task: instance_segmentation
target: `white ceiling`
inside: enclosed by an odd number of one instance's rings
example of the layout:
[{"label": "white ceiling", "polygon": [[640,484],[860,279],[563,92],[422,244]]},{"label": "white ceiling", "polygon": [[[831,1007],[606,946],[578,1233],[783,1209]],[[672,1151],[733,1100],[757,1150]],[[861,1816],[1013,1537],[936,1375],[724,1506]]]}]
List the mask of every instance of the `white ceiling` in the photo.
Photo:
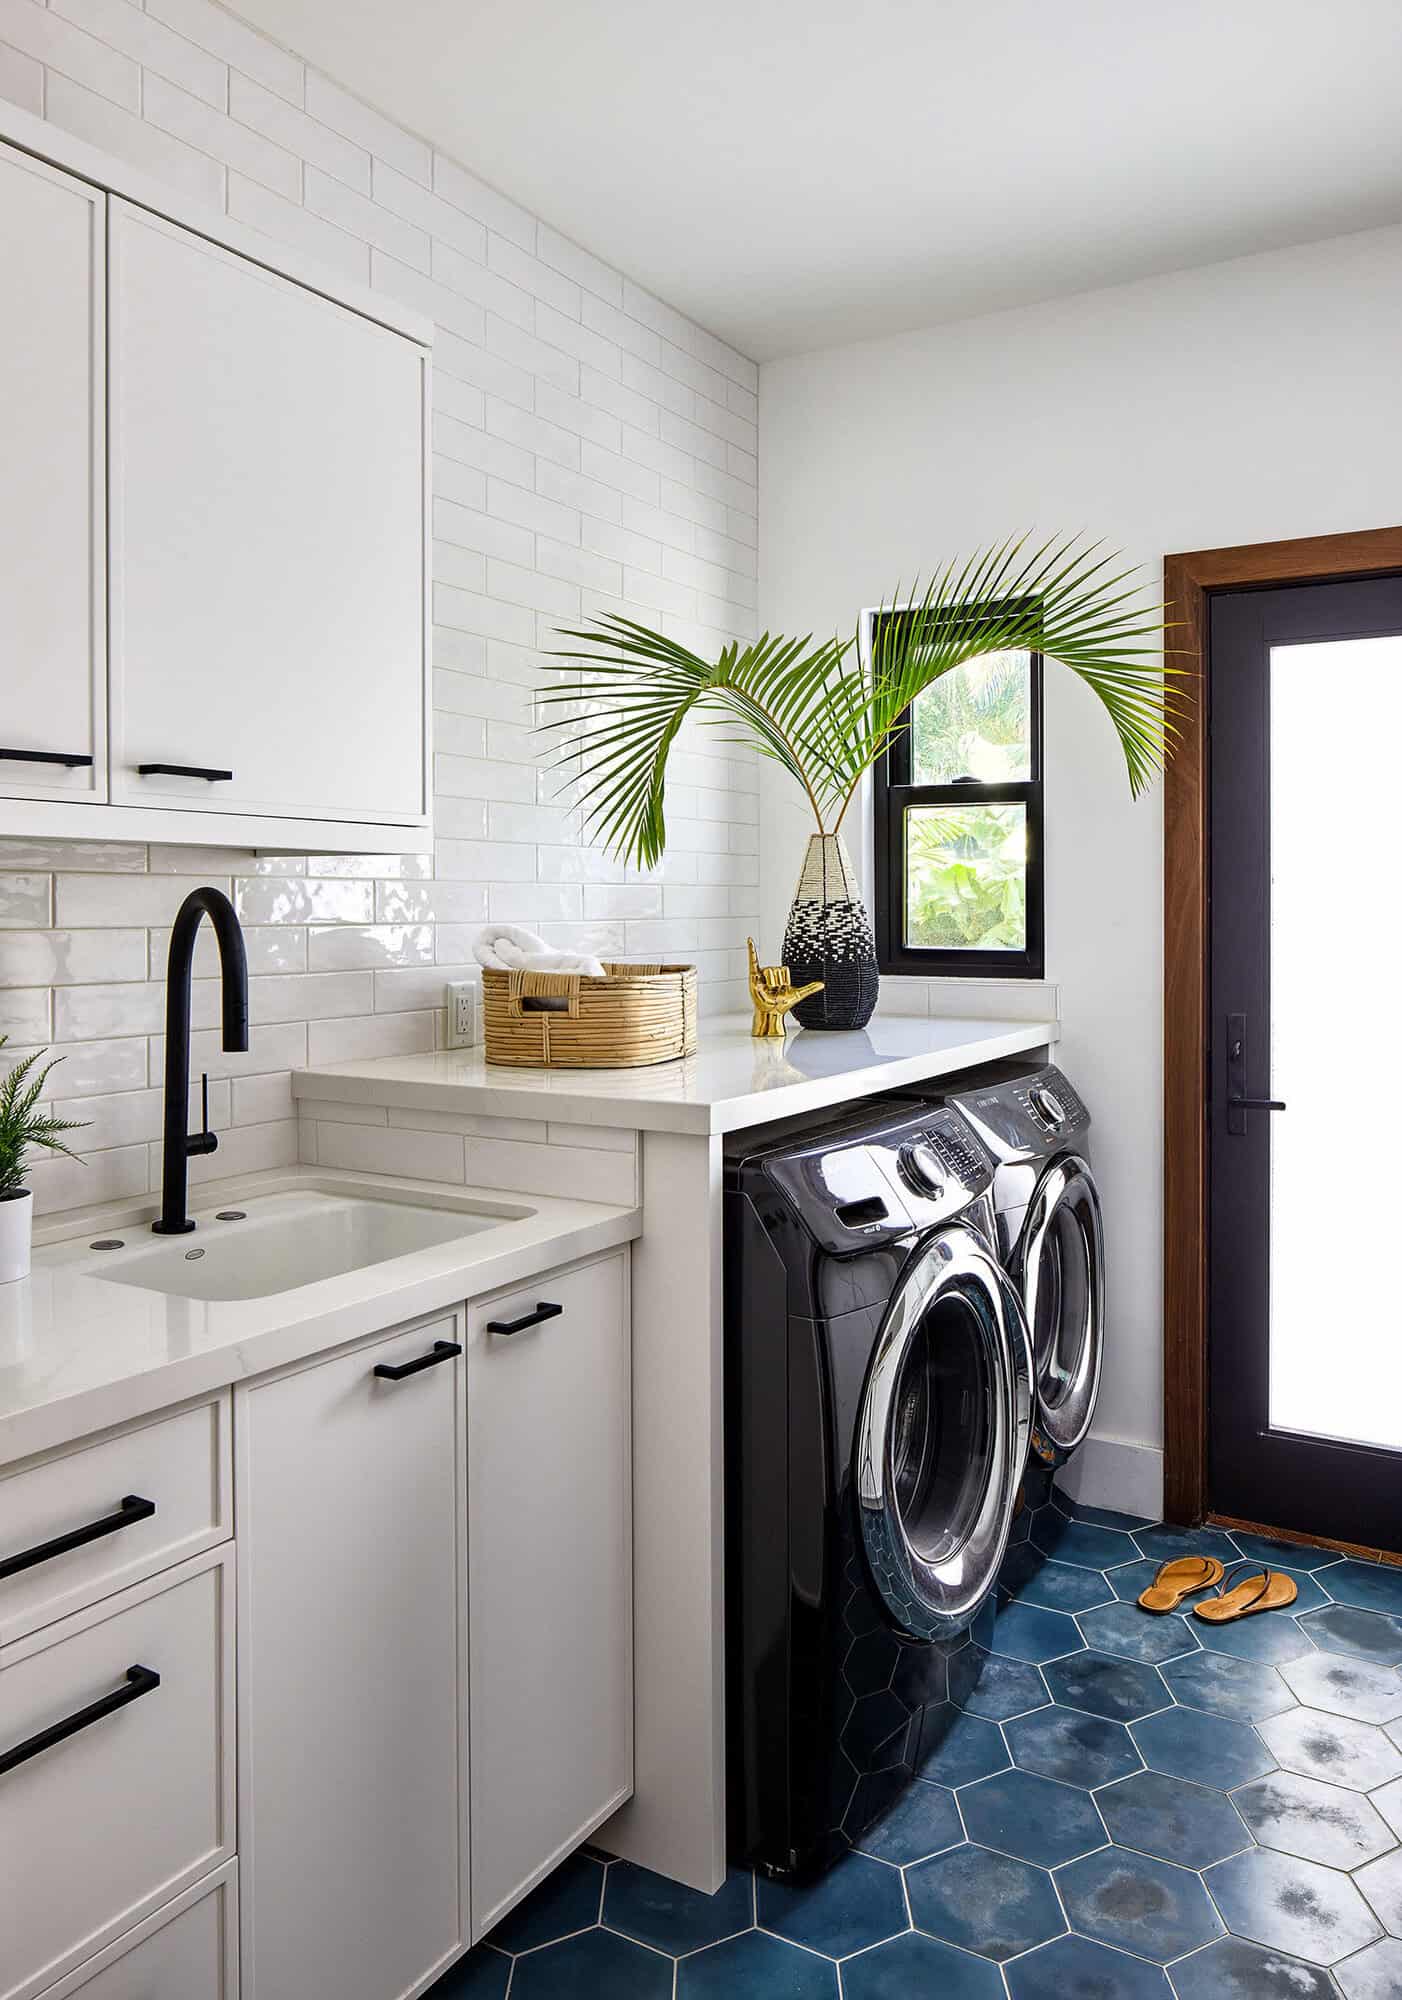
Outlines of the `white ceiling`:
[{"label": "white ceiling", "polygon": [[1402,219],[1402,4],[1394,0],[881,0],[234,0],[238,12],[755,359],[960,317],[1194,264]]}]

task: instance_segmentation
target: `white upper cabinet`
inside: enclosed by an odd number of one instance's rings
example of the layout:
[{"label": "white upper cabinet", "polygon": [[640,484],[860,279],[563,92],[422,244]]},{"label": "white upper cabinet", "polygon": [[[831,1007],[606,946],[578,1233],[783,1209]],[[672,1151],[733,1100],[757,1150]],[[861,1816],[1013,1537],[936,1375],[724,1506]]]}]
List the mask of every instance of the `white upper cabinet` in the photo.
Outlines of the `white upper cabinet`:
[{"label": "white upper cabinet", "polygon": [[0,145],[0,499],[0,752],[0,797],[96,802],[106,798],[103,473],[104,267],[104,194],[15,149]]},{"label": "white upper cabinet", "polygon": [[180,227],[114,199],[110,219],[110,456],[112,763],[114,800],[123,804],[334,820],[411,821],[424,812],[423,351],[400,335]]},{"label": "white upper cabinet", "polygon": [[431,328],[419,315],[310,263],[9,106],[0,107],[0,752],[0,835],[264,846],[283,851],[412,852],[426,847],[430,814],[426,591],[426,448]]}]

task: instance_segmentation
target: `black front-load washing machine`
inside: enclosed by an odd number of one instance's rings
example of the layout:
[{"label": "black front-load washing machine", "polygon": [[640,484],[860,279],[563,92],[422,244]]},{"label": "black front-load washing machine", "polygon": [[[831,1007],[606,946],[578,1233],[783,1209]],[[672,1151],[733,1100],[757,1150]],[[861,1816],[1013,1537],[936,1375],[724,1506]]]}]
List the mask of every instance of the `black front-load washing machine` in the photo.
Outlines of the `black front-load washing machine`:
[{"label": "black front-load washing machine", "polygon": [[1017,1290],[994,1252],[991,1158],[952,1111],[889,1099],[874,1106],[735,1135],[725,1146],[728,1738],[731,1857],[785,1877],[804,1877],[838,1858],[899,1795],[946,1724],[949,1663],[991,1590],[1005,1549],[1028,1445],[1032,1406],[1032,1354]]}]

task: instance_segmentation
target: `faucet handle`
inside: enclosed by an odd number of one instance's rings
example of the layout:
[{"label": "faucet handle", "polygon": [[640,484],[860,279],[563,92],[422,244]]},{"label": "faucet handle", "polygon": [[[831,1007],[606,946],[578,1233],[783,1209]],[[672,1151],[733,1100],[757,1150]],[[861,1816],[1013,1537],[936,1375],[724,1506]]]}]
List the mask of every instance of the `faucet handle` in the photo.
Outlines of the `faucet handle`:
[{"label": "faucet handle", "polygon": [[209,1133],[209,1095],[208,1086],[209,1080],[207,1072],[202,1072],[201,1079],[201,1133]]}]

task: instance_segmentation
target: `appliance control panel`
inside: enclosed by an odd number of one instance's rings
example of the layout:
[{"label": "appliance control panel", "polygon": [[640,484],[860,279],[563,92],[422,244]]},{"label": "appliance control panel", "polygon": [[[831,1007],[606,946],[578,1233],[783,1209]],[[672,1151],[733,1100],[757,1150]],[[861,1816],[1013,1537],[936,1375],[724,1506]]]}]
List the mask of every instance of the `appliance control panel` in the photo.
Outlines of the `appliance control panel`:
[{"label": "appliance control panel", "polygon": [[1087,1108],[1063,1073],[1052,1064],[1023,1075],[998,1081],[957,1096],[954,1101],[976,1132],[1002,1157],[1056,1151],[1083,1132],[1091,1124]]},{"label": "appliance control panel", "polygon": [[963,1211],[992,1185],[993,1161],[957,1114],[947,1109],[908,1103],[888,1107],[888,1116],[879,1123],[868,1116],[857,1130],[825,1132],[768,1158],[764,1172],[797,1210],[809,1233],[822,1248],[837,1255],[866,1251],[946,1220]]}]

